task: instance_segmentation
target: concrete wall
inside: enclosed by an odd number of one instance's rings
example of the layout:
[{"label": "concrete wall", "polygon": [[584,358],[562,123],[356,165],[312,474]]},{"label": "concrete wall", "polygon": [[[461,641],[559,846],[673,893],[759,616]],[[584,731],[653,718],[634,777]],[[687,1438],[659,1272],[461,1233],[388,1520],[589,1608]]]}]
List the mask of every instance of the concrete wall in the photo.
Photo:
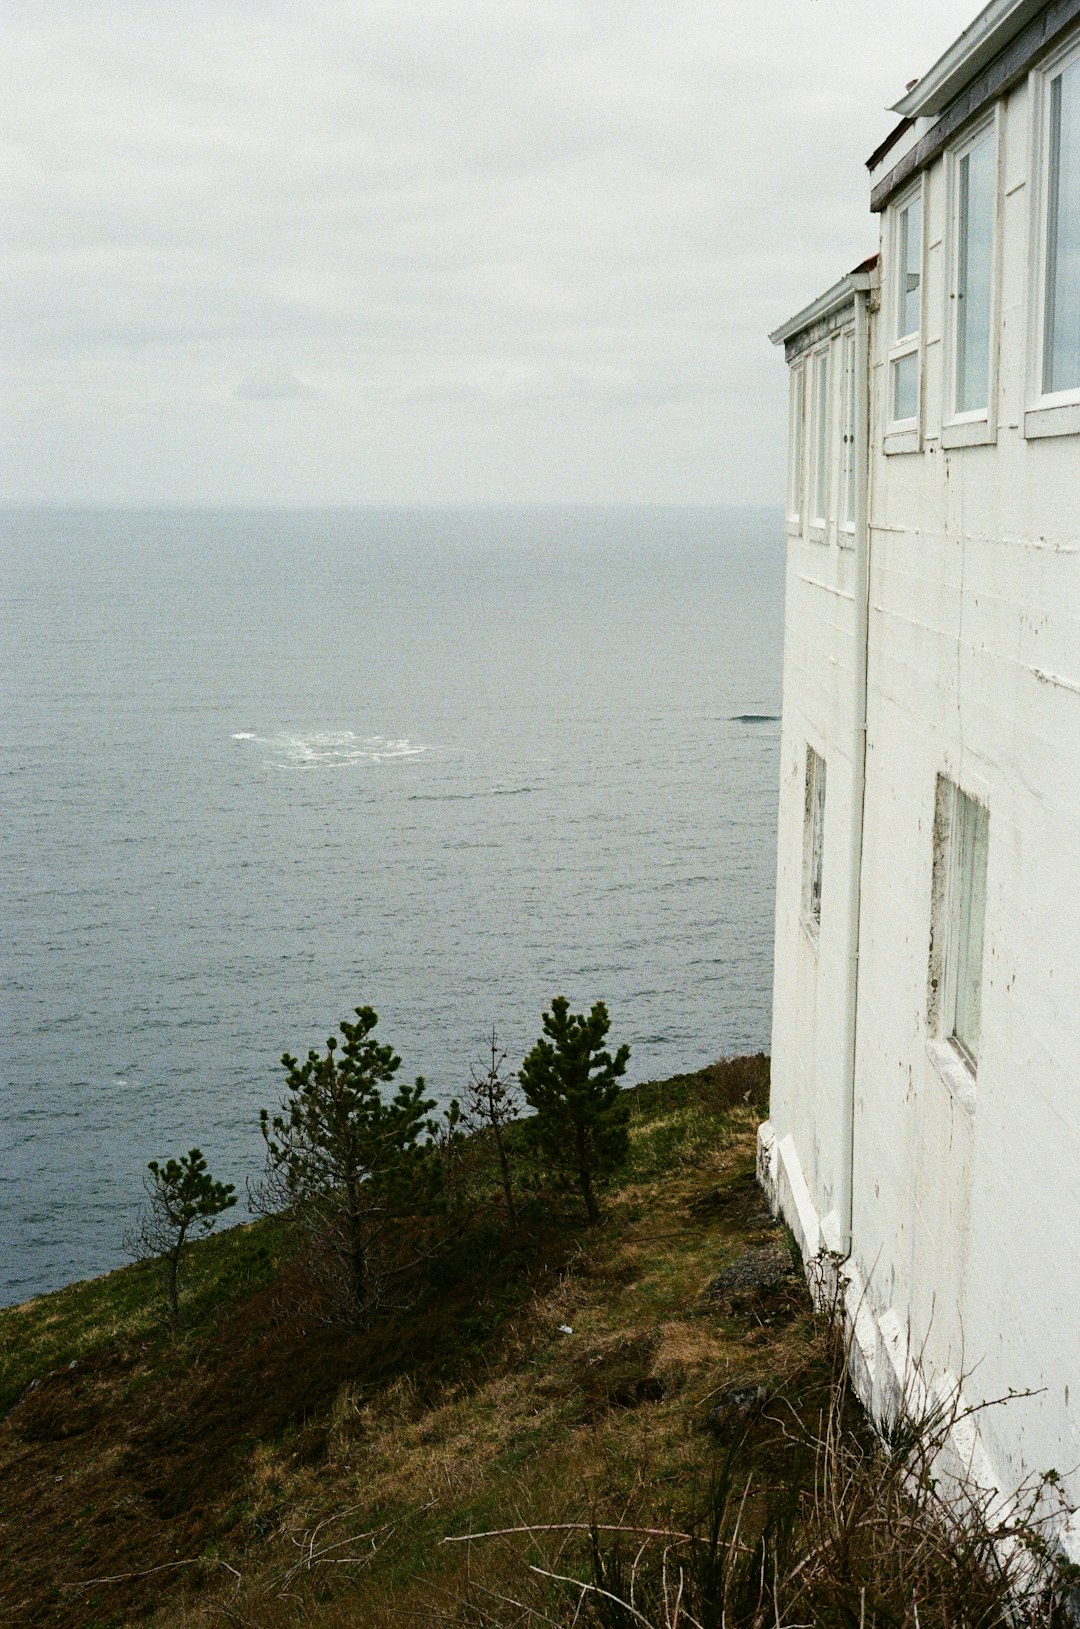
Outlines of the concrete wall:
[{"label": "concrete wall", "polygon": [[[800,517],[788,521],[776,928],[771,1119],[779,1137],[793,1137],[817,1226],[824,1221],[828,1247],[837,1247],[848,1159],[843,1095],[849,900],[853,882],[847,849],[839,834],[851,830],[855,688],[854,541],[837,524],[841,440],[835,432],[830,439],[833,458],[829,525],[822,530],[810,525],[808,500]],[[813,748],[826,763],[826,797],[820,930],[813,932],[804,908],[807,747]],[[805,353],[804,365],[824,347],[831,353],[833,427],[840,425],[840,356],[854,316],[850,309],[836,326]],[[809,1242],[811,1255],[821,1241],[817,1231]]]},{"label": "concrete wall", "polygon": [[[1080,432],[1029,440],[1033,153],[1028,83],[1021,83],[1000,104],[997,442],[952,448],[942,445],[948,219],[944,158],[926,170],[921,442],[915,451],[884,453],[887,326],[880,314],[872,326],[868,727],[854,1124],[852,1274],[864,1315],[868,1392],[915,1353],[926,1371],[960,1376],[971,1403],[1023,1389],[1040,1393],[982,1414],[981,1433],[993,1473],[1005,1488],[1053,1465],[1080,1503],[1080,853]],[[764,1173],[806,1243],[832,1208],[844,1149],[838,1143],[836,1100],[843,1087],[842,1031],[851,753],[852,602],[844,549],[789,537],[778,887],[773,1110],[762,1140]],[[989,809],[982,1040],[975,1079],[951,1068],[932,1032],[928,979],[933,910],[936,786],[943,775]],[[825,872],[820,943],[815,950],[799,920],[803,813],[801,780],[807,741],[829,761]],[[889,257],[881,265],[882,311],[889,310]],[[791,1196],[805,1183],[801,1213]]]}]

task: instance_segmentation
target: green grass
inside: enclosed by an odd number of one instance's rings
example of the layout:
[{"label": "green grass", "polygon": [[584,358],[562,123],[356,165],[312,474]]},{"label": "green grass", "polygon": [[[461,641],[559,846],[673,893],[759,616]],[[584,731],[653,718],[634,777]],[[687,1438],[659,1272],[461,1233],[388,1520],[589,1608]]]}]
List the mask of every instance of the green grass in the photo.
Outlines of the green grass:
[{"label": "green grass", "polygon": [[[165,1302],[160,1269],[154,1261],[141,1261],[0,1311],[0,1418],[11,1408],[32,1381],[114,1343],[170,1344],[173,1340],[164,1323]],[[222,1230],[189,1246],[182,1269],[183,1342],[198,1339],[211,1329],[222,1307],[270,1283],[288,1245],[282,1222],[274,1218]]]},{"label": "green grass", "polygon": [[[35,1629],[137,1624],[153,1613],[156,1629],[194,1629],[228,1623],[380,1629],[457,1612],[476,1582],[514,1592],[526,1558],[551,1557],[545,1544],[445,1545],[447,1535],[525,1522],[676,1515],[708,1480],[717,1449],[701,1425],[710,1395],[733,1379],[766,1378],[772,1389],[805,1368],[817,1334],[797,1285],[783,1315],[765,1328],[755,1316],[728,1316],[705,1288],[732,1256],[761,1243],[761,1196],[753,1185],[754,1130],[767,1087],[767,1059],[740,1059],[630,1090],[631,1159],[603,1193],[604,1226],[587,1229],[574,1192],[522,1193],[521,1226],[506,1230],[494,1166],[473,1149],[467,1174],[476,1216],[417,1280],[413,1303],[356,1332],[326,1327],[304,1299],[304,1262],[281,1221],[225,1230],[190,1250],[180,1337],[168,1333],[157,1271],[142,1263],[0,1313],[0,1413],[38,1377],[55,1375],[0,1425],[0,1520],[23,1534],[17,1565],[0,1572],[0,1616]],[[381,1533],[346,1563],[317,1562],[282,1582],[317,1534]]]}]

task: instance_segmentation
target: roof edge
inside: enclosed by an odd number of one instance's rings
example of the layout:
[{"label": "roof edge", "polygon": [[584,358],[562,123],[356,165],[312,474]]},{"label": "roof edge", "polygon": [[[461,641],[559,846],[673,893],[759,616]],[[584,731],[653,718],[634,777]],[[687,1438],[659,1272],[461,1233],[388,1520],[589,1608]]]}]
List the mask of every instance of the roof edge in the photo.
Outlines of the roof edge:
[{"label": "roof edge", "polygon": [[782,344],[815,324],[828,318],[854,300],[855,293],[868,291],[871,286],[871,274],[877,262],[877,255],[872,255],[768,336],[771,344]]},{"label": "roof edge", "polygon": [[903,117],[893,128],[889,133],[879,144],[866,160],[866,168],[871,171],[877,168],[881,162],[898,142],[914,126],[914,119]]},{"label": "roof edge", "polygon": [[1047,4],[1047,0],[991,0],[937,61],[890,110],[904,117],[912,119],[940,114],[948,104]]}]

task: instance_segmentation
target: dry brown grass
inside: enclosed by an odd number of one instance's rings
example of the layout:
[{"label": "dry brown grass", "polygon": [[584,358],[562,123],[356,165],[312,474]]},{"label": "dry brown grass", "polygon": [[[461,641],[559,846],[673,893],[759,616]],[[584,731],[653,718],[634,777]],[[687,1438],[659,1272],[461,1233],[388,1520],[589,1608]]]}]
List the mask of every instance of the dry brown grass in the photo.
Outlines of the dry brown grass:
[{"label": "dry brown grass", "polygon": [[[495,1591],[485,1579],[461,1621],[497,1629],[527,1629],[553,1624],[593,1629],[809,1629],[816,1625],[872,1629],[1064,1629],[1076,1623],[1080,1570],[1062,1561],[1052,1537],[1065,1511],[1053,1475],[1033,1481],[1005,1501],[970,1482],[940,1476],[942,1450],[958,1418],[956,1402],[900,1418],[890,1442],[879,1441],[851,1401],[844,1336],[836,1323],[823,1322],[817,1334],[820,1353],[832,1362],[828,1377],[812,1366],[763,1404],[715,1467],[705,1494],[673,1519],[654,1504],[652,1519],[631,1512],[620,1522],[589,1521],[476,1536],[472,1542],[519,1546],[519,1575]],[[817,1393],[821,1404],[817,1419],[795,1403]]]},{"label": "dry brown grass", "polygon": [[[491,1527],[679,1513],[693,1487],[707,1481],[718,1450],[700,1426],[711,1394],[734,1376],[782,1377],[806,1361],[814,1340],[812,1320],[802,1303],[773,1327],[729,1314],[705,1295],[705,1286],[734,1256],[765,1241],[752,1219],[753,1111],[743,1095],[767,1073],[761,1060],[722,1066],[638,1092],[632,1165],[622,1188],[607,1197],[608,1225],[590,1233],[563,1226],[490,1337],[443,1354],[439,1323],[429,1318],[411,1346],[409,1328],[350,1340],[280,1322],[273,1284],[223,1314],[214,1327],[170,1356],[143,1339],[115,1340],[79,1364],[36,1439],[22,1410],[0,1425],[0,1520],[27,1536],[0,1576],[0,1617],[21,1624],[103,1629],[152,1620],[159,1629],[204,1629],[223,1624],[341,1626],[484,1621],[460,1615],[478,1591],[513,1591],[522,1565],[521,1543],[446,1544],[447,1536]],[[464,1315],[488,1304],[484,1284],[453,1289]],[[525,1550],[539,1563],[548,1549]]]},{"label": "dry brown grass", "polygon": [[[712,1393],[747,1372],[778,1377],[806,1363],[816,1336],[807,1305],[769,1329],[727,1315],[704,1295],[706,1285],[733,1256],[781,1236],[778,1229],[744,1229],[745,1212],[761,1206],[747,1189],[756,1117],[747,1105],[705,1107],[690,1095],[650,1126],[637,1126],[638,1165],[620,1191],[608,1197],[609,1223],[599,1234],[584,1236],[563,1269],[524,1307],[503,1338],[498,1360],[433,1401],[414,1395],[403,1381],[372,1401],[343,1386],[330,1412],[326,1465],[334,1467],[333,1494],[358,1532],[377,1534],[370,1555],[341,1563],[316,1559],[279,1588],[287,1557],[335,1507],[312,1502],[312,1487],[296,1472],[282,1504],[293,1517],[238,1562],[242,1583],[161,1616],[158,1629],[203,1629],[215,1623],[339,1626],[482,1621],[483,1602],[519,1589],[523,1554],[520,1537],[466,1545],[443,1541],[471,1531],[607,1519],[615,1523],[684,1509],[690,1488],[706,1484],[718,1450],[701,1425]],[[701,1211],[699,1200],[724,1185],[743,1185],[722,1226]],[[539,1563],[550,1547],[526,1542],[524,1556]]]}]

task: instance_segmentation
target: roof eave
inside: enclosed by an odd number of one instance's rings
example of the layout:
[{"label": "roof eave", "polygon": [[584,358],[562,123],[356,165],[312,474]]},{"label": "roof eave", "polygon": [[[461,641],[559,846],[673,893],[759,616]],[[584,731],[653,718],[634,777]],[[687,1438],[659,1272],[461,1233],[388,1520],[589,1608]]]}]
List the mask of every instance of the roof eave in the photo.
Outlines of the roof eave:
[{"label": "roof eave", "polygon": [[928,71],[891,110],[905,118],[936,117],[964,88],[1046,4],[1046,0],[992,0]]},{"label": "roof eave", "polygon": [[836,312],[853,301],[856,293],[868,291],[871,287],[871,274],[877,258],[872,256],[869,261],[844,277],[789,320],[768,335],[770,342],[777,345],[785,343],[793,337],[815,324],[826,320]]}]

